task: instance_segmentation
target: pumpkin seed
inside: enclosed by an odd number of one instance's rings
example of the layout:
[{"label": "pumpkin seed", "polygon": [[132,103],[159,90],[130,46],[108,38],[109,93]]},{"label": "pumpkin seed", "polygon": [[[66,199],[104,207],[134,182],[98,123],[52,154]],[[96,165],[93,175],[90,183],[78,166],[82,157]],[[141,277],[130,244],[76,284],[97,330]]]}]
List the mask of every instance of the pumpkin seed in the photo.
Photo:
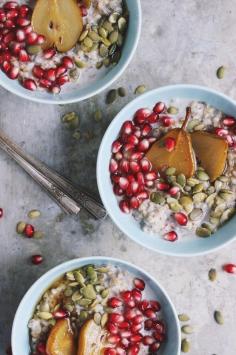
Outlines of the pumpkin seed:
[{"label": "pumpkin seed", "polygon": [[192,334],[194,331],[192,327],[188,325],[184,325],[183,327],[182,325],[181,331],[185,334]]},{"label": "pumpkin seed", "polygon": [[193,197],[194,202],[197,203],[203,202],[207,197],[207,195],[205,193],[201,192],[194,194]]},{"label": "pumpkin seed", "polygon": [[206,222],[203,222],[201,226],[201,227],[209,229],[212,233],[214,229],[214,227],[213,226]]},{"label": "pumpkin seed", "polygon": [[99,35],[103,38],[107,38],[108,34],[108,31],[103,27],[99,27],[98,31]]},{"label": "pumpkin seed", "polygon": [[165,171],[165,174],[168,176],[174,175],[176,171],[176,168],[172,167],[168,167]]},{"label": "pumpkin seed", "polygon": [[120,17],[118,21],[118,27],[121,33],[124,33],[127,27],[127,22],[125,18],[124,17]]},{"label": "pumpkin seed", "polygon": [[187,314],[183,313],[181,314],[179,314],[178,317],[181,322],[185,322],[190,320],[190,318]]},{"label": "pumpkin seed", "polygon": [[98,280],[97,273],[94,269],[92,270],[88,273],[88,276],[92,283],[93,282],[94,283]]},{"label": "pumpkin seed", "polygon": [[223,184],[220,180],[216,180],[214,184],[214,186],[217,191],[221,189],[223,185]]},{"label": "pumpkin seed", "polygon": [[112,25],[109,21],[105,21],[103,24],[103,28],[109,32],[110,33],[114,30]]},{"label": "pumpkin seed", "polygon": [[211,231],[207,228],[202,227],[198,227],[196,230],[196,234],[200,237],[209,237],[211,235]]},{"label": "pumpkin seed", "polygon": [[158,192],[152,192],[150,198],[151,201],[157,204],[161,204],[161,205],[165,203],[165,198]]},{"label": "pumpkin seed", "polygon": [[204,171],[198,170],[196,174],[199,180],[204,181],[208,181],[209,179],[209,177]]},{"label": "pumpkin seed", "polygon": [[229,190],[221,190],[219,193],[219,198],[220,196],[223,200],[227,201],[230,201],[234,196],[233,197],[233,192]]},{"label": "pumpkin seed", "polygon": [[38,312],[37,315],[40,319],[47,320],[52,319],[53,317],[53,315],[49,312]]},{"label": "pumpkin seed", "polygon": [[81,134],[80,129],[79,131],[78,129],[74,131],[72,137],[77,140],[80,140],[81,136]]},{"label": "pumpkin seed", "polygon": [[201,218],[203,214],[203,211],[199,208],[194,208],[190,214],[190,219],[193,221],[195,221]]},{"label": "pumpkin seed", "polygon": [[73,293],[71,298],[72,298],[73,301],[76,302],[81,299],[82,299],[82,296],[79,291],[77,291]]},{"label": "pumpkin seed", "polygon": [[86,67],[88,65],[86,63],[78,59],[75,60],[75,64],[78,68],[82,69]]},{"label": "pumpkin seed", "polygon": [[125,97],[126,95],[126,91],[124,87],[119,87],[117,91],[118,91],[118,95],[121,97]]},{"label": "pumpkin seed", "polygon": [[86,299],[90,299],[91,300],[96,299],[96,293],[92,284],[89,284],[84,287],[83,288],[81,292]]},{"label": "pumpkin seed", "polygon": [[95,323],[98,325],[102,324],[101,323],[101,314],[99,313],[95,313],[94,315],[94,319],[93,317]]},{"label": "pumpkin seed", "polygon": [[81,272],[79,271],[75,271],[74,273],[75,279],[77,282],[83,286],[85,281],[85,279]]},{"label": "pumpkin seed", "polygon": [[207,197],[205,202],[211,207],[213,206],[216,195],[216,193],[214,193],[212,194]]},{"label": "pumpkin seed", "polygon": [[208,195],[210,195],[215,192],[215,190],[214,186],[209,186],[209,187],[206,191]]},{"label": "pumpkin seed", "polygon": [[116,100],[117,96],[117,91],[114,89],[110,90],[107,94],[106,98],[106,102],[107,104],[111,104]]},{"label": "pumpkin seed", "polygon": [[229,178],[226,176],[222,176],[224,175],[220,176],[218,179],[222,182],[225,183],[229,181]]},{"label": "pumpkin seed", "polygon": [[190,186],[186,185],[185,184],[184,191],[189,192],[193,191],[192,190],[192,188]]},{"label": "pumpkin seed", "polygon": [[93,310],[95,309],[99,302],[98,299],[96,299],[90,304],[89,308]]},{"label": "pumpkin seed", "polygon": [[117,12],[112,13],[109,17],[109,21],[110,23],[115,24],[118,20],[118,19],[120,16],[121,15]]},{"label": "pumpkin seed", "polygon": [[96,122],[100,122],[102,119],[102,114],[101,110],[97,109],[99,110],[96,110],[94,114],[94,118]]},{"label": "pumpkin seed", "polygon": [[40,217],[41,213],[39,210],[31,210],[30,212],[29,210],[28,217],[32,219],[36,219],[36,218]]},{"label": "pumpkin seed", "polygon": [[109,67],[110,63],[110,59],[109,58],[105,58],[103,61],[103,63],[105,67]]},{"label": "pumpkin seed", "polygon": [[187,339],[183,339],[181,343],[181,351],[185,353],[189,352],[190,350],[190,343]]},{"label": "pumpkin seed", "polygon": [[90,31],[88,34],[88,37],[94,42],[99,42],[100,41],[100,37],[99,34],[94,31]]},{"label": "pumpkin seed", "polygon": [[42,51],[42,47],[39,45],[30,45],[32,46],[27,46],[26,49],[28,53],[28,54],[33,55],[35,55],[41,52]]},{"label": "pumpkin seed", "polygon": [[235,212],[235,208],[229,208],[225,210],[222,215],[220,219],[220,223],[222,224],[224,223],[232,217]]},{"label": "pumpkin seed", "polygon": [[103,46],[104,44],[107,49],[108,52],[108,47],[110,47],[111,43],[107,38],[101,38],[101,42],[103,43]]},{"label": "pumpkin seed", "polygon": [[223,66],[221,66],[217,69],[216,74],[218,79],[223,79],[225,74],[225,67]]},{"label": "pumpkin seed", "polygon": [[90,31],[87,30],[83,31],[79,39],[80,42],[82,42],[87,36],[89,32]]},{"label": "pumpkin seed", "polygon": [[77,113],[75,112],[70,112],[62,116],[62,119],[61,119],[64,124],[66,124],[67,128],[71,129],[75,129],[79,124],[79,117]]},{"label": "pumpkin seed", "polygon": [[124,40],[124,38],[120,32],[118,36],[117,45],[120,47],[122,47]]},{"label": "pumpkin seed", "polygon": [[197,184],[194,186],[192,191],[194,192],[192,193],[197,193],[202,191],[204,188],[203,184],[202,183],[198,183],[200,184]]},{"label": "pumpkin seed", "polygon": [[86,47],[91,48],[93,45],[93,40],[87,36],[84,40],[83,43]]},{"label": "pumpkin seed", "polygon": [[179,200],[180,204],[183,206],[184,210],[188,213],[192,212],[193,208],[193,202],[191,197],[187,196],[182,196]]},{"label": "pumpkin seed", "polygon": [[196,119],[193,119],[188,123],[187,128],[189,130],[191,130],[196,126],[200,124],[200,120]]},{"label": "pumpkin seed", "polygon": [[176,181],[176,176],[172,175],[167,175],[167,181],[171,184],[175,183]]},{"label": "pumpkin seed", "polygon": [[96,64],[96,68],[99,69],[103,66],[103,61],[98,62]]},{"label": "pumpkin seed", "polygon": [[137,86],[134,92],[136,94],[142,94],[147,90],[145,85],[140,85],[138,86]]},{"label": "pumpkin seed", "polygon": [[73,312],[74,308],[74,306],[70,304],[65,304],[65,309],[69,311],[69,312]]},{"label": "pumpkin seed", "polygon": [[90,305],[91,303],[91,299],[81,298],[83,299],[80,299],[76,302],[81,306],[86,307]]},{"label": "pumpkin seed", "polygon": [[110,269],[104,266],[101,267],[97,268],[96,270],[101,273],[107,273],[109,270]]},{"label": "pumpkin seed", "polygon": [[217,310],[214,312],[214,318],[217,324],[218,323],[219,325],[223,325],[224,323],[224,318],[221,312]]},{"label": "pumpkin seed", "polygon": [[220,223],[220,219],[219,218],[211,217],[209,219],[210,223],[214,225],[218,225]]},{"label": "pumpkin seed", "polygon": [[109,289],[104,289],[101,293],[102,298],[107,298],[109,294]]},{"label": "pumpkin seed", "polygon": [[44,237],[45,235],[45,233],[41,231],[35,231],[34,234],[34,239],[40,239]]},{"label": "pumpkin seed", "polygon": [[18,221],[16,228],[16,232],[19,234],[23,234],[24,230],[25,230],[26,224],[25,222],[20,221],[19,223]]},{"label": "pumpkin seed", "polygon": [[185,186],[186,182],[186,178],[184,174],[181,174],[177,175],[177,183],[183,187]]},{"label": "pumpkin seed", "polygon": [[214,281],[217,279],[217,274],[216,269],[212,268],[211,268],[208,273],[209,280],[213,282]]},{"label": "pumpkin seed", "polygon": [[104,328],[108,320],[108,313],[104,313],[101,318],[101,324],[102,328]]},{"label": "pumpkin seed", "polygon": [[171,106],[167,109],[167,112],[172,115],[174,115],[178,114],[179,111],[177,107]]},{"label": "pumpkin seed", "polygon": [[83,321],[87,320],[87,319],[89,315],[87,311],[82,310],[79,315],[80,320]]},{"label": "pumpkin seed", "polygon": [[199,183],[199,180],[195,178],[190,178],[188,179],[187,180],[187,184],[192,187]]},{"label": "pumpkin seed", "polygon": [[118,31],[112,31],[109,35],[109,36],[108,38],[111,44],[116,43],[118,39],[118,33],[119,35]]},{"label": "pumpkin seed", "polygon": [[73,293],[72,289],[68,287],[68,288],[65,289],[64,294],[66,297],[70,297]]},{"label": "pumpkin seed", "polygon": [[169,204],[170,209],[174,212],[180,212],[182,210],[182,206],[177,202],[173,202]]},{"label": "pumpkin seed", "polygon": [[198,124],[200,125],[196,125],[193,129],[195,131],[200,131],[204,129],[205,127],[205,125],[203,124]]},{"label": "pumpkin seed", "polygon": [[99,55],[102,57],[106,57],[108,54],[108,48],[103,44],[101,44],[99,48]]}]

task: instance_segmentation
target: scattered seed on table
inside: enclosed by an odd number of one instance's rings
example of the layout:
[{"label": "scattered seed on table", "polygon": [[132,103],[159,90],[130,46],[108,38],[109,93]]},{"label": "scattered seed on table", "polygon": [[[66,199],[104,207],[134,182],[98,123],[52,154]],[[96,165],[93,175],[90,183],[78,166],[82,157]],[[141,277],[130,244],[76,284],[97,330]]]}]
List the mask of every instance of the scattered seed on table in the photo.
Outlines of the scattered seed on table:
[{"label": "scattered seed on table", "polygon": [[223,79],[223,78],[225,74],[225,67],[223,66],[221,66],[217,69],[216,74],[218,79]]},{"label": "scattered seed on table", "polygon": [[182,325],[181,331],[185,334],[192,334],[194,332],[193,328],[189,325],[184,325],[183,327]]},{"label": "scattered seed on table", "polygon": [[107,94],[106,98],[106,102],[107,104],[111,104],[116,100],[117,96],[117,91],[114,89],[110,90]]},{"label": "scattered seed on table", "polygon": [[181,314],[179,314],[178,317],[181,322],[185,322],[190,320],[190,318],[187,314],[183,313]]},{"label": "scattered seed on table", "polygon": [[16,230],[18,234],[23,234],[26,226],[26,223],[22,221],[21,221],[17,223]]},{"label": "scattered seed on table", "polygon": [[127,93],[126,94],[126,89],[123,87],[119,87],[118,90],[118,95],[121,97],[125,97]]},{"label": "scattered seed on table", "polygon": [[221,312],[216,310],[214,313],[214,318],[217,324],[218,323],[219,325],[223,325],[224,324],[224,320],[223,316]]},{"label": "scattered seed on table", "polygon": [[73,133],[72,137],[76,139],[76,140],[80,140],[81,136],[81,134],[80,130],[75,130]]},{"label": "scattered seed on table", "polygon": [[190,343],[186,338],[182,340],[181,347],[181,351],[185,353],[189,352],[190,350]]},{"label": "scattered seed on table", "polygon": [[36,219],[36,218],[40,217],[41,213],[39,210],[31,210],[30,212],[29,210],[28,217],[32,219]]},{"label": "scattered seed on table", "polygon": [[74,129],[74,128],[78,127],[79,123],[79,117],[77,113],[75,112],[70,112],[68,113],[63,115],[61,119],[64,124],[70,129]]},{"label": "scattered seed on table", "polygon": [[3,210],[4,209],[0,208],[0,218],[4,217],[3,216]]},{"label": "scattered seed on table", "polygon": [[137,86],[134,92],[136,94],[144,94],[142,93],[146,92],[147,89],[145,85],[140,85],[138,86]]},{"label": "scattered seed on table", "polygon": [[217,278],[217,274],[216,269],[212,268],[209,270],[208,276],[210,281],[215,281]]},{"label": "scattered seed on table", "polygon": [[179,111],[177,107],[171,106],[167,109],[167,112],[172,115],[176,115]]},{"label": "scattered seed on table", "polygon": [[95,111],[94,116],[95,121],[98,122],[102,120],[102,114],[101,109],[100,111],[99,109]]}]

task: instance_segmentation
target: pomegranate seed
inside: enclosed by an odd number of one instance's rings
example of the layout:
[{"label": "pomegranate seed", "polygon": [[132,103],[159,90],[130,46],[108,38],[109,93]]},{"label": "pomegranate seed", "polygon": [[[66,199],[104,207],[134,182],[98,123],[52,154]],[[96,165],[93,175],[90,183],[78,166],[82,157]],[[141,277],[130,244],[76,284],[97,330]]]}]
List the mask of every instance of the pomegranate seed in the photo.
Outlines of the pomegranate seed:
[{"label": "pomegranate seed", "polygon": [[119,313],[113,313],[109,314],[109,321],[113,323],[120,323],[124,321],[124,319],[123,315],[122,315]]},{"label": "pomegranate seed", "polygon": [[132,159],[130,160],[141,160],[143,158],[144,154],[145,153],[139,152],[134,152],[132,153],[130,158]]},{"label": "pomegranate seed", "polygon": [[221,128],[217,128],[216,127],[215,132],[218,136],[223,137],[227,135],[228,135],[229,131],[228,133],[228,130]]},{"label": "pomegranate seed", "polygon": [[157,122],[159,117],[157,113],[153,112],[147,117],[148,122],[151,124],[153,124]]},{"label": "pomegranate seed", "polygon": [[150,349],[151,353],[157,353],[155,352],[159,350],[161,345],[160,342],[157,342],[155,343],[150,346]]},{"label": "pomegranate seed", "polygon": [[18,5],[16,1],[10,1],[6,2],[3,6],[3,8],[9,10],[14,9],[18,7]]},{"label": "pomegranate seed", "polygon": [[107,326],[107,331],[108,329],[109,333],[113,335],[118,334],[118,330],[119,332],[117,325],[111,322],[108,322],[106,328]]},{"label": "pomegranate seed", "polygon": [[37,86],[34,80],[30,79],[25,79],[23,83],[23,86],[27,89],[33,91],[35,91],[37,88]]},{"label": "pomegranate seed", "polygon": [[125,303],[128,303],[126,302],[130,301],[132,294],[131,296],[131,291],[124,291],[120,293],[121,296]]},{"label": "pomegranate seed", "polygon": [[132,335],[131,331],[127,330],[122,330],[120,333],[121,337],[124,338],[128,338]]},{"label": "pomegranate seed", "polygon": [[0,22],[5,22],[6,20],[6,14],[4,10],[0,8]]},{"label": "pomegranate seed", "polygon": [[38,39],[38,34],[34,32],[30,32],[32,33],[27,34],[26,39],[27,44],[32,45],[37,43]]},{"label": "pomegranate seed", "polygon": [[25,236],[29,237],[27,238],[32,238],[34,235],[35,230],[33,226],[30,224],[26,224],[24,231]]},{"label": "pomegranate seed", "polygon": [[155,341],[155,339],[151,336],[144,336],[142,342],[143,344],[147,346],[152,345]]},{"label": "pomegranate seed", "polygon": [[119,324],[119,328],[122,329],[128,329],[130,326],[129,322],[125,321],[124,321],[120,323]]},{"label": "pomegranate seed", "polygon": [[116,184],[120,183],[119,182],[119,180],[121,176],[120,174],[111,174],[111,180]]},{"label": "pomegranate seed", "polygon": [[41,80],[40,78],[39,85],[39,86],[45,88],[49,89],[51,85],[51,81],[43,78]]},{"label": "pomegranate seed", "polygon": [[143,291],[145,288],[145,283],[142,279],[138,278],[135,278],[133,281],[135,288],[137,288],[139,290]]},{"label": "pomegranate seed", "polygon": [[16,43],[11,43],[11,47],[10,47],[13,54],[18,55],[22,47],[20,43],[14,42]]},{"label": "pomegranate seed", "polygon": [[177,240],[178,238],[177,233],[175,231],[171,231],[169,232],[164,235],[164,239],[168,241],[173,242]]},{"label": "pomegranate seed", "polygon": [[123,147],[123,151],[126,152],[133,150],[134,146],[133,144],[129,143],[125,144]]},{"label": "pomegranate seed", "polygon": [[152,319],[156,319],[156,315],[155,311],[151,308],[149,308],[145,310],[144,313],[146,317]]},{"label": "pomegranate seed", "polygon": [[2,64],[2,68],[5,73],[7,73],[11,68],[11,63],[5,60]]},{"label": "pomegranate seed", "polygon": [[162,191],[166,191],[169,190],[170,186],[169,184],[162,182],[157,182],[156,186],[158,190]]},{"label": "pomegranate seed", "polygon": [[20,62],[28,62],[30,59],[28,53],[25,51],[27,50],[21,49],[19,53],[18,58]]},{"label": "pomegranate seed", "polygon": [[143,200],[148,199],[149,195],[147,191],[142,191],[138,193],[137,192],[136,196],[138,199]]},{"label": "pomegranate seed", "polygon": [[[21,27],[25,27],[29,25],[30,25],[30,20],[29,20],[25,18],[19,17],[17,20],[17,25],[19,25]],[[34,44],[32,43],[27,43],[30,44]]]},{"label": "pomegranate seed", "polygon": [[69,315],[67,311],[60,309],[59,309],[53,313],[53,317],[56,319],[63,319],[68,317]]},{"label": "pomegranate seed", "polygon": [[43,259],[44,258],[40,255],[33,255],[31,259],[31,260],[33,264],[38,265],[42,263]]},{"label": "pomegranate seed", "polygon": [[155,321],[153,324],[153,329],[155,329],[158,333],[163,334],[165,333],[165,328],[164,324],[160,321]]},{"label": "pomegranate seed", "polygon": [[119,165],[121,171],[125,173],[128,173],[129,169],[129,165],[130,165],[127,159],[122,159]]},{"label": "pomegranate seed", "polygon": [[122,126],[121,131],[123,133],[128,135],[132,133],[133,131],[134,126],[132,122],[133,121],[125,121]]},{"label": "pomegranate seed", "polygon": [[119,186],[124,190],[126,190],[129,185],[129,182],[127,178],[122,176],[119,178]]},{"label": "pomegranate seed", "polygon": [[122,301],[118,298],[117,297],[113,297],[109,299],[108,303],[109,307],[116,308],[121,306],[122,305]]},{"label": "pomegranate seed", "polygon": [[152,130],[152,128],[150,124],[147,123],[142,127],[141,132],[142,136],[148,136],[149,134]]},{"label": "pomegranate seed", "polygon": [[134,289],[131,291],[133,299],[137,302],[140,302],[142,298],[142,294],[140,290]]},{"label": "pomegranate seed", "polygon": [[117,152],[116,154],[115,152],[115,160],[118,161],[122,160],[123,156],[121,152]]},{"label": "pomegranate seed", "polygon": [[183,226],[187,225],[188,221],[188,220],[187,216],[183,213],[181,212],[177,212],[179,213],[175,213],[174,216],[175,219],[178,224]]},{"label": "pomegranate seed", "polygon": [[133,180],[130,184],[130,187],[132,194],[138,193],[137,192],[139,188],[139,186],[138,182],[134,181]]},{"label": "pomegranate seed", "polygon": [[234,117],[228,116],[227,116],[223,119],[222,123],[223,121],[223,125],[228,126],[226,127],[231,127],[235,125],[236,121]]},{"label": "pomegranate seed", "polygon": [[155,300],[152,300],[149,302],[151,307],[155,312],[159,312],[161,308],[161,307],[159,302]]},{"label": "pomegranate seed", "polygon": [[131,168],[132,172],[137,173],[140,171],[140,167],[139,163],[135,161],[131,161],[130,164],[130,170]]},{"label": "pomegranate seed", "polygon": [[23,29],[25,34],[26,35],[32,32],[33,29],[31,25],[27,25],[29,26],[25,26]]},{"label": "pomegranate seed", "polygon": [[164,335],[157,332],[154,332],[153,335],[157,341],[162,342],[164,341],[165,337]]},{"label": "pomegranate seed", "polygon": [[45,37],[42,35],[38,35],[37,42],[37,44],[41,45],[42,44],[45,42]]},{"label": "pomegranate seed", "polygon": [[27,17],[27,16],[30,12],[30,8],[26,5],[21,5],[19,9],[19,16],[25,18],[23,17]]},{"label": "pomegranate seed", "polygon": [[46,59],[50,59],[55,56],[56,52],[56,50],[52,48],[48,49],[43,52],[43,57]]},{"label": "pomegranate seed", "polygon": [[117,140],[113,142],[112,147],[112,152],[115,153],[119,152],[122,146],[122,143],[118,140]]},{"label": "pomegranate seed", "polygon": [[133,145],[137,145],[139,142],[139,140],[134,134],[127,137],[127,143],[129,143]]},{"label": "pomegranate seed", "polygon": [[81,12],[82,17],[86,17],[88,13],[87,8],[84,6],[82,5],[80,6]]},{"label": "pomegranate seed", "polygon": [[162,113],[165,109],[166,108],[164,103],[162,102],[157,102],[153,109],[153,111],[157,114],[158,114]]},{"label": "pomegranate seed", "polygon": [[[135,306],[135,302],[132,298],[131,300],[127,302],[127,306],[131,307],[129,308],[134,308]],[[140,206],[140,201],[139,204]]]},{"label": "pomegranate seed", "polygon": [[117,185],[114,185],[113,192],[114,190],[115,195],[120,196],[124,195],[124,191]]},{"label": "pomegranate seed", "polygon": [[44,71],[41,66],[37,65],[36,64],[33,68],[32,72],[35,77],[40,79],[41,78],[43,77],[45,72]]},{"label": "pomegranate seed", "polygon": [[164,116],[160,119],[162,120],[162,124],[166,127],[167,127],[171,126],[173,122],[172,118],[171,118],[168,116]]},{"label": "pomegranate seed", "polygon": [[149,302],[146,300],[142,300],[144,301],[141,301],[139,305],[138,304],[139,309],[143,312],[147,309],[148,309],[149,306]]},{"label": "pomegranate seed", "polygon": [[57,78],[56,83],[60,86],[61,86],[69,82],[70,80],[68,75],[63,75],[65,76],[59,76],[61,77]]},{"label": "pomegranate seed", "polygon": [[142,341],[142,337],[143,338],[141,334],[135,334],[130,337],[130,341],[133,343],[137,343]]},{"label": "pomegranate seed", "polygon": [[169,189],[169,193],[171,196],[175,196],[179,193],[180,189],[178,186],[174,186]]},{"label": "pomegranate seed", "polygon": [[230,147],[232,147],[234,144],[234,140],[232,136],[228,135],[225,137]]},{"label": "pomegranate seed", "polygon": [[4,217],[3,216],[3,210],[4,209],[0,208],[0,218]]},{"label": "pomegranate seed", "polygon": [[126,355],[126,353],[125,349],[124,349],[121,347],[116,347],[116,351],[118,355]]},{"label": "pomegranate seed", "polygon": [[10,52],[6,50],[2,55],[3,61],[10,61],[12,57]]},{"label": "pomegranate seed", "polygon": [[7,19],[9,20],[6,20],[4,24],[6,29],[12,29],[16,27],[15,22],[13,20]]},{"label": "pomegranate seed", "polygon": [[165,139],[164,144],[167,151],[172,152],[175,148],[176,142],[174,138],[170,137],[169,137]]},{"label": "pomegranate seed", "polygon": [[127,200],[123,200],[121,201],[120,202],[119,206],[121,210],[121,211],[127,214],[131,213],[130,212],[130,206],[128,201]]},{"label": "pomegranate seed", "polygon": [[[136,197],[135,196],[131,198],[130,201],[130,207],[133,209],[138,209],[140,205],[140,200]],[[129,304],[131,307],[131,304],[134,308],[135,304],[134,302]]]},{"label": "pomegranate seed", "polygon": [[135,132],[134,130],[134,135],[138,138],[142,137],[141,136],[141,131],[140,127],[136,127]]},{"label": "pomegranate seed", "polygon": [[8,33],[4,35],[3,40],[4,44],[8,45],[10,42],[14,41],[15,37],[15,33],[13,32],[8,32]]},{"label": "pomegranate seed", "polygon": [[142,108],[137,111],[136,112],[134,116],[134,122],[139,125],[144,123],[145,122],[147,118],[150,114],[151,113],[149,109],[145,108]]},{"label": "pomegranate seed", "polygon": [[118,163],[113,159],[111,159],[110,162],[109,166],[109,170],[111,173],[115,173],[118,169]]},{"label": "pomegranate seed", "polygon": [[16,9],[11,9],[13,10],[9,10],[6,14],[7,19],[11,19],[11,20],[17,17],[18,15],[18,10]]},{"label": "pomegranate seed", "polygon": [[107,341],[112,344],[116,344],[120,342],[121,338],[119,335],[115,334],[111,335],[107,337]]},{"label": "pomegranate seed", "polygon": [[72,59],[68,56],[64,56],[66,57],[63,57],[61,62],[64,67],[68,69],[72,69],[74,67],[74,63]]},{"label": "pomegranate seed", "polygon": [[45,76],[44,74],[45,79],[52,81],[55,81],[56,79],[56,69],[52,68],[49,68],[51,69],[47,69],[45,72]]},{"label": "pomegranate seed", "polygon": [[37,352],[41,353],[39,354],[44,354],[45,355],[46,353],[46,344],[41,342],[41,343],[38,344],[36,348]]},{"label": "pomegranate seed", "polygon": [[19,69],[18,67],[12,66],[8,72],[7,74],[10,79],[13,80],[17,79],[19,75]]},{"label": "pomegranate seed", "polygon": [[147,330],[151,330],[153,327],[153,320],[151,319],[147,319],[146,321],[145,319],[144,325],[144,329]]},{"label": "pomegranate seed", "polygon": [[59,94],[61,90],[60,86],[54,85],[50,88],[50,91],[54,94]]},{"label": "pomegranate seed", "polygon": [[58,77],[66,73],[67,71],[66,67],[64,66],[58,66],[56,70],[56,77]]},{"label": "pomegranate seed", "polygon": [[131,184],[131,183],[136,181],[134,175],[132,174],[128,174],[127,177],[128,180],[130,184]]},{"label": "pomegranate seed", "polygon": [[113,348],[105,348],[104,351],[104,355],[116,355],[117,353],[115,349]]},{"label": "pomegranate seed", "polygon": [[127,308],[124,313],[124,316],[126,320],[130,320],[134,318],[136,315],[136,310],[133,308]]},{"label": "pomegranate seed", "polygon": [[132,323],[138,325],[136,324],[141,324],[144,320],[143,315],[136,315],[132,321]]},{"label": "pomegranate seed", "polygon": [[149,181],[153,181],[157,179],[158,175],[157,174],[155,171],[152,171],[145,174],[145,180]]},{"label": "pomegranate seed", "polygon": [[149,139],[144,139],[140,141],[138,145],[138,150],[143,152],[148,150],[148,149],[150,145],[149,141],[147,140]]},{"label": "pomegranate seed", "polygon": [[127,355],[137,355],[139,352],[140,348],[138,344],[133,344],[135,345],[130,346],[128,350]]},{"label": "pomegranate seed", "polygon": [[149,137],[148,139],[150,144],[154,143],[157,139],[156,137]]},{"label": "pomegranate seed", "polygon": [[133,334],[135,334],[141,330],[142,328],[142,324],[132,324],[131,328],[130,329]]},{"label": "pomegranate seed", "polygon": [[227,272],[227,273],[236,274],[236,265],[234,264],[226,264],[223,266],[223,270]]}]

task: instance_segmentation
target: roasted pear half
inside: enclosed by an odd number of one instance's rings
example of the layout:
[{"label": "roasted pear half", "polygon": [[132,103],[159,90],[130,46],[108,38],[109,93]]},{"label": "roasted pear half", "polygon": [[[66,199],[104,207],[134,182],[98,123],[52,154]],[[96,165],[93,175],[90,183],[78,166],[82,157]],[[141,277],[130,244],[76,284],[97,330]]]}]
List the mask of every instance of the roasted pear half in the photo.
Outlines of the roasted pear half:
[{"label": "roasted pear half", "polygon": [[209,176],[211,181],[215,181],[224,171],[226,164],[228,149],[228,144],[226,140],[212,133],[207,132],[203,131],[198,131],[191,133],[191,137],[193,148],[195,152],[197,158],[200,162],[200,164],[205,170]]},{"label": "roasted pear half", "polygon": [[83,29],[83,22],[82,18],[81,11],[75,0],[38,0],[34,9],[32,17],[32,24],[34,31],[45,36],[46,40],[43,46],[44,49],[55,46],[59,52],[65,52],[73,48],[80,36]]},{"label": "roasted pear half", "polygon": [[[155,170],[161,170],[162,168],[170,166],[176,168],[177,175],[178,174],[182,173],[188,178],[194,175],[196,168],[196,160],[194,151],[192,145],[190,134],[186,132],[186,126],[190,118],[191,114],[191,109],[188,107],[186,111],[186,117],[184,122],[181,128],[172,129],[164,136],[159,140],[153,144],[149,151],[147,152],[146,156],[151,162]],[[173,151],[168,151],[165,146],[165,142],[166,138],[173,138],[175,141],[175,147]]]},{"label": "roasted pear half", "polygon": [[46,348],[47,355],[76,355],[76,349],[74,336],[68,319],[61,319],[63,320],[58,320],[54,327],[52,329],[49,335],[49,337],[47,341]]},{"label": "roasted pear half", "polygon": [[101,327],[99,326],[91,319],[86,322],[82,327],[79,334],[78,343],[78,350],[77,355],[103,355],[104,353],[105,339],[105,334]]}]

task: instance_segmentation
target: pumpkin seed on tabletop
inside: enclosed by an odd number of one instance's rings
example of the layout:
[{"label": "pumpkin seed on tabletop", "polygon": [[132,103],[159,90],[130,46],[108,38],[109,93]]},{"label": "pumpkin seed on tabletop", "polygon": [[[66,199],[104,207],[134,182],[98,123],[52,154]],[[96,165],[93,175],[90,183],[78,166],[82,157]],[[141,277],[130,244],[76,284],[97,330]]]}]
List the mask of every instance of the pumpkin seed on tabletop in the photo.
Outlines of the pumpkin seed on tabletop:
[{"label": "pumpkin seed on tabletop", "polygon": [[78,114],[75,112],[71,112],[64,114],[61,119],[63,124],[65,124],[66,127],[72,130],[78,127],[78,126],[80,122]]},{"label": "pumpkin seed on tabletop", "polygon": [[190,317],[185,313],[181,313],[183,314],[179,314],[178,317],[181,322],[186,322],[190,320]]},{"label": "pumpkin seed on tabletop", "polygon": [[187,353],[190,351],[191,345],[190,347],[190,342],[185,338],[184,338],[181,343],[181,350],[183,353]]},{"label": "pumpkin seed on tabletop", "polygon": [[117,99],[117,90],[113,89],[111,90],[107,93],[106,100],[106,104],[110,105],[111,104]]},{"label": "pumpkin seed on tabletop", "polygon": [[127,93],[126,94],[126,89],[123,87],[119,87],[117,91],[118,91],[118,95],[121,97],[125,97]]},{"label": "pumpkin seed on tabletop", "polygon": [[225,75],[225,70],[227,69],[223,66],[221,66],[217,69],[216,74],[218,79],[223,79]]},{"label": "pumpkin seed on tabletop", "polygon": [[140,85],[138,86],[137,86],[134,92],[136,94],[144,94],[142,93],[146,92],[147,89],[145,85]]},{"label": "pumpkin seed on tabletop", "polygon": [[214,312],[214,318],[217,324],[222,325],[224,324],[224,318],[222,312],[221,312],[217,310]]},{"label": "pumpkin seed on tabletop", "polygon": [[213,282],[214,281],[217,279],[217,273],[216,269],[212,268],[211,268],[208,273],[209,280]]}]

